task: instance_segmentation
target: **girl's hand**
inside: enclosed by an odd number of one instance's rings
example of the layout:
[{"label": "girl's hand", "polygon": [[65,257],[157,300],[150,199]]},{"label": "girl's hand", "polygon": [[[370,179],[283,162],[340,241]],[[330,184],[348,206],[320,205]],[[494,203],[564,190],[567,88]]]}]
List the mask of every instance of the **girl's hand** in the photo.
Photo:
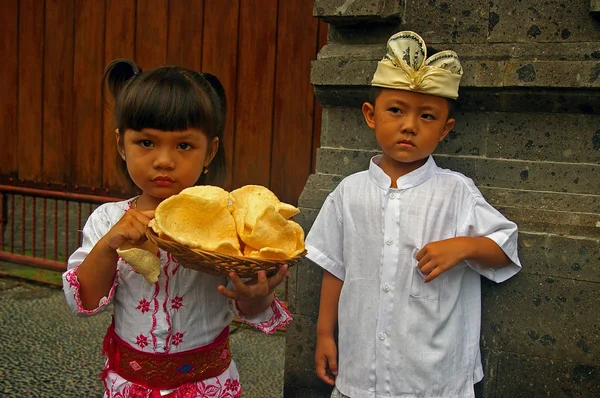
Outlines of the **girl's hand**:
[{"label": "girl's hand", "polygon": [[234,286],[234,289],[228,289],[221,284],[218,288],[219,292],[225,296],[237,302],[238,308],[242,315],[249,317],[255,316],[270,307],[274,299],[273,291],[283,280],[288,274],[288,265],[281,265],[277,273],[270,278],[267,278],[265,271],[259,271],[257,279],[244,283],[235,272],[231,272],[229,276]]},{"label": "girl's hand", "polygon": [[288,265],[282,265],[276,274],[269,278],[266,277],[266,271],[260,271],[258,273],[257,278],[244,283],[235,272],[230,272],[229,277],[234,285],[234,289],[228,289],[221,284],[218,288],[219,292],[230,299],[235,300],[239,302],[244,301],[249,301],[268,297],[283,280],[288,274]]},{"label": "girl's hand", "polygon": [[315,354],[315,367],[317,376],[326,383],[330,385],[335,385],[335,375],[336,377],[338,372],[337,357],[337,348],[333,336],[317,336],[317,344]]},{"label": "girl's hand", "polygon": [[123,216],[109,231],[102,239],[105,245],[110,249],[115,251],[126,243],[137,246],[143,243],[147,240],[145,232],[147,225],[154,216],[154,211],[140,211],[133,209],[129,209]]},{"label": "girl's hand", "polygon": [[430,243],[423,247],[417,254],[418,266],[423,274],[426,275],[424,282],[428,283],[466,258],[465,254],[468,249],[466,245],[470,242],[468,238],[457,237]]}]

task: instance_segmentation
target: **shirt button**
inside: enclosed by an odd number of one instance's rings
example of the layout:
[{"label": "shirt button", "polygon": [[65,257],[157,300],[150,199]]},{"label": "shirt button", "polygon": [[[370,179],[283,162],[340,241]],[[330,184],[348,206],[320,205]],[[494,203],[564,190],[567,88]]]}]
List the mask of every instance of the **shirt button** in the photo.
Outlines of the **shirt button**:
[{"label": "shirt button", "polygon": [[389,237],[386,241],[387,246],[388,245],[392,245],[393,244],[393,240],[390,238]]},{"label": "shirt button", "polygon": [[389,292],[391,289],[390,285],[389,284],[385,284],[383,288],[383,289],[385,292]]},{"label": "shirt button", "polygon": [[390,199],[394,199],[396,197],[395,193],[390,193],[389,197]]},{"label": "shirt button", "polygon": [[380,332],[379,339],[381,340],[385,340],[387,337],[386,333],[382,332],[381,334]]}]

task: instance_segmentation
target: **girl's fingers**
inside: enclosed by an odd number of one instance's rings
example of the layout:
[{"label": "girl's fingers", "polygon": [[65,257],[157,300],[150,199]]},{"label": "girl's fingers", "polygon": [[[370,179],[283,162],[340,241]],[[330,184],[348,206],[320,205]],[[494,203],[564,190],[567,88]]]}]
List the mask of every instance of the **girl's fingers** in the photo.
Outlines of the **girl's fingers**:
[{"label": "girl's fingers", "polygon": [[219,286],[218,287],[218,291],[223,295],[227,297],[232,300],[236,300],[238,299],[238,295],[237,292],[234,291],[226,288],[225,286],[221,285]]},{"label": "girl's fingers", "polygon": [[139,213],[146,215],[145,216],[149,218],[147,219],[149,220],[153,219],[155,215],[155,210],[149,210],[147,211],[143,211]]}]

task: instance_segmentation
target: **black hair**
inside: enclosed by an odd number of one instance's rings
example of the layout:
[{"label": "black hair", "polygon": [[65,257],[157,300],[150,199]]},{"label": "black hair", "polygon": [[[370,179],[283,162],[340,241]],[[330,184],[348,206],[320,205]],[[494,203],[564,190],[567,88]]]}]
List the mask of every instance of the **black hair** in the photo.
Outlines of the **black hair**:
[{"label": "black hair", "polygon": [[[227,108],[226,95],[222,85],[217,77],[211,74],[198,72],[176,66],[164,66],[144,72],[135,62],[127,59],[115,59],[107,65],[103,77],[103,88],[105,84],[115,101],[113,110],[114,118],[119,134],[123,134],[128,129],[139,131],[148,128],[164,131],[182,131],[193,128],[198,129],[206,134],[210,143],[214,137],[218,137],[219,143],[217,151],[206,174],[202,174],[196,185],[207,184],[220,186],[224,183],[226,162],[223,139]],[[129,179],[125,163],[119,155],[118,160],[120,168]]]}]

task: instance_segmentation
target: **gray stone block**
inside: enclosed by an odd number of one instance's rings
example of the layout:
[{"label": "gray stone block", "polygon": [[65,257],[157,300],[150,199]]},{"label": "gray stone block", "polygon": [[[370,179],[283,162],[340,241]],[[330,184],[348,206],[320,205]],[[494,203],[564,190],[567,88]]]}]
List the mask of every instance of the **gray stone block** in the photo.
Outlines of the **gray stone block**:
[{"label": "gray stone block", "polygon": [[532,274],[534,275],[545,274],[549,271],[548,260],[548,234],[544,233],[538,233],[524,232],[519,229],[518,250],[519,258],[523,267],[519,274]]},{"label": "gray stone block", "polygon": [[583,42],[600,41],[600,32],[596,21],[589,15],[590,9],[590,0],[575,0],[569,1],[557,0],[517,2],[513,0],[496,0],[491,3],[489,19],[490,21],[488,42],[570,42],[574,43]]},{"label": "gray stone block", "polygon": [[342,0],[315,0],[313,3],[313,15],[330,23],[342,23],[347,20],[356,23],[357,19],[362,22],[369,21],[377,21],[390,19],[399,20],[402,11],[401,2],[378,0],[356,0],[352,1]]},{"label": "gray stone block", "polygon": [[327,148],[319,148],[317,151],[317,161],[316,170],[322,173],[329,174],[336,174],[345,176],[368,169],[370,159],[380,152],[369,150],[351,150]]},{"label": "gray stone block", "polygon": [[543,233],[533,233],[519,231],[519,257],[523,266],[521,274],[541,275],[554,278],[570,279],[585,282],[600,282],[600,245],[599,240],[572,236],[562,236]]},{"label": "gray stone block", "polygon": [[569,397],[592,398],[600,396],[600,387],[599,362],[590,362],[564,361],[552,359],[526,356],[510,353],[498,353],[497,375],[493,380],[494,385],[490,386],[494,391],[496,397],[526,398],[537,397]]},{"label": "gray stone block", "polygon": [[523,208],[508,206],[496,206],[496,208],[508,218],[518,224],[520,230],[532,232],[544,232],[556,234],[562,234],[592,238],[600,238],[600,214],[580,213],[549,210],[529,208]]},{"label": "gray stone block", "polygon": [[541,191],[521,190],[504,188],[484,187],[480,186],[479,189],[488,202],[494,206],[513,206],[518,207],[583,213],[600,213],[600,195],[584,194],[576,194],[556,192]]},{"label": "gray stone block", "polygon": [[485,114],[470,112],[456,112],[454,116],[456,121],[455,126],[441,144],[436,148],[435,153],[452,155],[455,154],[475,156],[484,156],[487,150],[486,148],[487,132],[489,129],[489,119]]},{"label": "gray stone block", "polygon": [[[429,33],[423,33],[422,35],[427,44],[431,43],[438,50],[451,50],[456,52],[462,61],[483,61],[479,66],[483,66],[486,61],[528,60],[545,61],[554,61],[558,59],[562,61],[600,61],[600,48],[597,42],[580,42],[575,46],[571,43],[553,43],[549,45],[545,43],[511,43],[507,42],[482,44],[454,43],[437,43],[429,38]],[[329,43],[322,48],[317,56],[318,60],[327,59],[370,60],[377,61],[384,57],[386,49],[385,44],[389,36],[379,42],[368,44],[363,42],[354,44],[342,43]]]},{"label": "gray stone block", "polygon": [[297,386],[301,389],[306,389],[318,391],[331,391],[331,387],[328,386],[317,377],[315,373],[314,357],[316,346],[316,318],[293,314],[295,320],[286,327],[286,347],[285,378],[284,385],[288,388],[293,388]]},{"label": "gray stone block", "polygon": [[290,309],[294,314],[311,317],[316,319],[318,317],[320,298],[321,281],[322,277],[322,270],[319,266],[307,259],[303,259],[296,267],[296,273],[294,283],[295,297]]},{"label": "gray stone block", "polygon": [[[600,88],[600,63],[596,61],[544,61],[530,60],[514,61],[492,60],[461,60],[464,73],[461,83],[461,87],[495,88],[518,87],[563,88]],[[322,58],[312,62],[311,67],[311,83],[315,85],[338,86],[342,85],[359,86],[370,85],[374,73],[377,67],[377,60],[363,60],[344,57],[345,58]]]},{"label": "gray stone block", "polygon": [[[599,194],[597,181],[600,174],[600,165],[592,164],[566,163],[557,163],[530,161],[491,159],[484,158],[440,155],[435,155],[436,162],[442,167],[458,171],[470,177],[479,185],[487,187],[498,187],[512,189],[532,190],[589,194]],[[338,174],[337,169],[348,170],[353,169],[347,164],[343,169],[340,164],[332,161],[329,173]],[[349,159],[358,158],[355,168],[363,162],[363,157],[351,153],[344,155],[347,160],[343,163],[351,163]],[[323,158],[328,159],[332,155],[323,153]]]},{"label": "gray stone block", "polygon": [[[460,42],[458,43],[486,43],[488,31],[488,24],[489,2],[481,0],[441,1],[406,0],[406,16],[402,19],[406,22],[402,25],[402,29],[417,31],[424,38],[427,44]],[[439,50],[447,49],[444,47]]]},{"label": "gray stone block", "polygon": [[579,281],[542,275],[534,275],[522,273],[501,284],[485,281],[483,287],[482,346],[489,349],[563,361],[571,361],[585,363],[600,363],[600,327],[597,316],[597,283]]},{"label": "gray stone block", "polygon": [[302,193],[300,198],[301,200],[301,206],[310,208],[315,209],[320,209],[328,195],[330,194],[331,190],[317,190],[305,188]]},{"label": "gray stone block", "polygon": [[332,191],[341,181],[344,177],[340,175],[319,173],[317,174],[311,174],[307,180],[305,187],[314,190],[323,190]]},{"label": "gray stone block", "polygon": [[562,236],[550,235],[548,239],[547,248],[549,267],[549,271],[544,274],[548,275],[592,282],[600,283],[600,241],[597,239],[590,239]]},{"label": "gray stone block", "polygon": [[600,115],[580,115],[546,114],[484,113],[479,116],[488,120],[490,128],[487,137],[487,150],[484,155],[490,157],[527,160],[590,163],[600,163]]},{"label": "gray stone block", "polygon": [[370,129],[366,124],[361,108],[350,108],[337,107],[333,108],[323,108],[322,123],[321,146],[326,147],[352,148],[363,149],[378,149],[378,146],[375,135],[374,130]]}]

